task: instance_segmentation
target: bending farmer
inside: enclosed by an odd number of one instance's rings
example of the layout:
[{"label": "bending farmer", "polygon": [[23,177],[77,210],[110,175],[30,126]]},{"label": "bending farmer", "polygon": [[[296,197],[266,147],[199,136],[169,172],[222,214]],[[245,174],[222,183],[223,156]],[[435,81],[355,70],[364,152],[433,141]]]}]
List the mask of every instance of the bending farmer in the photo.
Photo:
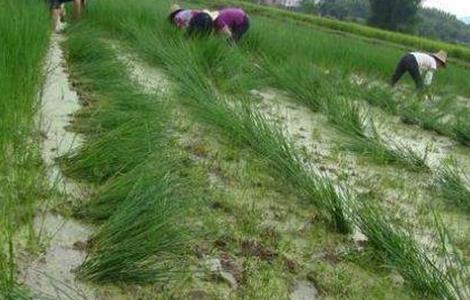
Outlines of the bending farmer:
[{"label": "bending farmer", "polygon": [[186,33],[191,36],[196,34],[199,35],[208,35],[212,32],[213,26],[213,21],[211,16],[205,11],[193,9],[182,9],[179,5],[175,4],[170,8],[170,14],[168,18],[171,23],[182,29],[187,29]]},{"label": "bending farmer", "polygon": [[64,3],[73,1],[73,19],[78,21],[86,4],[86,0],[50,0],[50,5],[52,12],[53,26],[53,30],[58,34],[61,30],[61,19],[65,14]]},{"label": "bending farmer", "polygon": [[424,85],[428,86],[432,83],[433,75],[434,71],[440,68],[446,67],[447,53],[443,51],[439,51],[438,53],[433,54],[429,54],[418,52],[413,52],[409,53],[402,57],[396,68],[396,69],[391,81],[393,87],[400,79],[404,73],[408,72],[413,79],[416,85],[417,89],[422,89]]},{"label": "bending farmer", "polygon": [[214,21],[214,27],[217,32],[221,32],[227,35],[232,41],[237,42],[241,39],[244,34],[248,31],[250,24],[249,19],[246,13],[242,9],[236,8],[229,8],[218,11],[217,15]]}]

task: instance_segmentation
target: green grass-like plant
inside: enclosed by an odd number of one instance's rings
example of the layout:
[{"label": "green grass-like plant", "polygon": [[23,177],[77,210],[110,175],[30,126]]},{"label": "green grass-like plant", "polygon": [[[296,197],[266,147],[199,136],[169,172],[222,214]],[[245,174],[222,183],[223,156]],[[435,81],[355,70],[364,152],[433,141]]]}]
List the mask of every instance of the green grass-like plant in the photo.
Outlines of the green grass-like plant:
[{"label": "green grass-like plant", "polygon": [[325,28],[346,33],[350,33],[356,36],[369,38],[374,40],[385,41],[415,49],[418,48],[433,52],[443,49],[450,53],[453,57],[461,59],[465,61],[470,61],[470,51],[465,46],[447,43],[443,42],[400,33],[383,30],[355,23],[342,21],[285,10],[274,7],[258,5],[247,1],[231,0],[226,0],[220,1],[216,4],[206,0],[196,0],[189,2],[204,3],[213,6],[220,5],[241,7],[245,9],[251,14],[265,16],[273,19],[286,20],[294,20],[304,24],[312,25],[316,27]]},{"label": "green grass-like plant", "polygon": [[454,134],[457,140],[461,142],[463,144],[467,146],[470,146],[470,121],[468,113],[467,114],[463,114],[458,116],[457,119],[452,128]]},{"label": "green grass-like plant", "polygon": [[79,269],[78,274],[83,279],[103,283],[137,283],[141,284],[166,280],[173,277],[178,264],[177,256],[183,252],[186,239],[183,226],[177,225],[177,217],[184,213],[185,198],[178,172],[177,157],[172,156],[168,145],[168,131],[171,112],[165,97],[158,94],[145,94],[130,80],[116,54],[105,41],[103,32],[84,20],[82,24],[70,30],[66,44],[72,75],[81,91],[86,93],[90,104],[85,113],[77,115],[74,127],[87,134],[86,142],[80,147],[62,158],[62,164],[66,173],[76,179],[100,184],[91,200],[76,208],[76,215],[102,224],[89,242],[87,259]]},{"label": "green grass-like plant", "polygon": [[16,246],[14,238],[18,232],[24,230],[27,247],[31,250],[37,250],[38,238],[35,233],[33,222],[36,208],[41,201],[43,196],[47,194],[46,179],[41,161],[40,144],[41,140],[37,126],[37,114],[40,104],[39,97],[44,77],[43,65],[48,46],[49,36],[49,23],[47,10],[42,2],[29,1],[23,0],[17,1],[5,0],[0,3],[0,187],[0,294],[2,299],[27,299],[27,292],[17,285],[16,254]]},{"label": "green grass-like plant", "polygon": [[356,213],[354,216],[354,223],[368,239],[368,243],[377,250],[377,254],[390,266],[397,269],[404,278],[415,288],[420,291],[427,297],[433,296],[444,299],[465,299],[457,296],[453,284],[453,280],[446,274],[437,267],[437,263],[428,256],[416,243],[411,233],[398,229],[392,227],[383,210],[366,203],[357,202]]},{"label": "green grass-like plant", "polygon": [[[341,232],[349,231],[351,223],[359,228],[368,238],[370,244],[385,264],[398,269],[408,282],[424,295],[429,295],[442,298],[456,298],[449,279],[416,243],[410,234],[393,226],[381,210],[377,209],[366,202],[360,202],[347,192],[347,188],[340,188],[324,175],[315,172],[315,167],[301,160],[292,144],[282,131],[263,115],[255,111],[245,98],[230,97],[220,91],[222,85],[214,83],[210,70],[217,67],[217,60],[208,62],[212,57],[216,57],[224,48],[214,44],[221,42],[212,39],[201,41],[188,41],[173,37],[176,33],[163,24],[159,30],[152,27],[158,24],[158,16],[162,17],[163,13],[158,13],[152,23],[145,24],[151,17],[145,13],[149,7],[153,7],[152,11],[162,11],[165,4],[145,2],[139,12],[138,4],[130,4],[130,9],[138,11],[137,15],[145,15],[142,22],[132,22],[132,16],[122,16],[109,24],[109,17],[105,15],[103,25],[112,29],[113,33],[128,41],[150,62],[163,68],[177,86],[177,96],[184,107],[188,109],[200,120],[219,129],[222,135],[233,144],[251,149],[256,156],[264,161],[268,171],[293,187],[316,206],[325,218],[331,220]],[[357,115],[358,110],[351,109],[337,114],[345,118],[347,123],[353,125],[352,130],[342,125],[339,119],[334,120],[350,134],[370,136],[364,128],[362,120]],[[268,45],[248,39],[241,49],[255,51],[257,55],[270,48],[256,48]],[[100,2],[107,9],[100,14],[112,15],[113,9],[123,5],[123,1],[104,1]],[[293,52],[285,55],[295,55],[299,53],[292,49],[299,44],[292,47],[282,46]],[[235,90],[242,93],[245,86],[240,85]],[[99,19],[100,13],[96,9],[93,16]],[[275,54],[282,58],[282,50]],[[269,45],[275,45],[274,37]],[[305,51],[309,56],[312,51]],[[211,53],[208,58],[205,53]],[[222,78],[227,81],[231,78]]]},{"label": "green grass-like plant", "polygon": [[79,274],[84,279],[102,283],[116,283],[120,282],[147,283],[167,280],[173,276],[177,265],[178,256],[184,248],[184,239],[182,227],[176,225],[176,218],[181,212],[182,206],[178,198],[176,200],[174,188],[178,187],[177,182],[170,173],[161,172],[162,168],[168,171],[168,166],[159,163],[167,158],[159,157],[158,162],[154,160],[144,162],[145,167],[139,169],[139,176],[133,176],[133,183],[128,191],[127,197],[114,207],[107,204],[109,208],[115,210],[94,236],[91,242],[90,252],[88,257],[79,270]]},{"label": "green grass-like plant", "polygon": [[470,188],[468,188],[468,180],[464,180],[465,176],[463,171],[458,168],[455,161],[451,161],[445,163],[439,168],[437,176],[436,183],[438,189],[443,198],[457,207],[464,209],[466,211],[470,211]]}]

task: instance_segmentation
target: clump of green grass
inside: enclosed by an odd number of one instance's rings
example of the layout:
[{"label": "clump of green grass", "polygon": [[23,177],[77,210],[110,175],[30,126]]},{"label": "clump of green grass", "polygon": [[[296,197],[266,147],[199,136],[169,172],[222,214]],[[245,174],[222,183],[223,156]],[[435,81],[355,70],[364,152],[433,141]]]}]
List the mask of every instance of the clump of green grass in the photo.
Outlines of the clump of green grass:
[{"label": "clump of green grass", "polygon": [[102,184],[89,202],[77,208],[76,215],[90,219],[102,225],[89,242],[89,255],[78,271],[81,278],[102,283],[151,283],[172,278],[177,268],[178,255],[183,252],[186,239],[183,226],[178,225],[177,217],[184,213],[185,195],[178,172],[177,157],[171,156],[168,144],[168,129],[171,112],[164,97],[158,94],[143,94],[122,70],[126,68],[118,60],[116,54],[103,39],[104,35],[85,19],[82,24],[71,29],[66,43],[72,72],[80,89],[89,95],[90,105],[85,116],[79,114],[74,125],[87,134],[87,140],[80,148],[61,159],[66,173],[76,179]]},{"label": "clump of green grass", "polygon": [[331,76],[329,76],[323,72],[317,67],[311,63],[305,63],[305,61],[295,60],[291,59],[289,63],[285,63],[273,62],[266,58],[265,59],[264,67],[267,74],[267,76],[272,78],[272,83],[274,86],[286,91],[297,98],[300,102],[308,106],[313,111],[319,111],[322,106],[326,93],[324,89],[331,88],[332,84],[327,83]]},{"label": "clump of green grass", "polygon": [[456,245],[453,236],[444,223],[442,219],[434,209],[432,209],[434,220],[434,228],[438,235],[438,242],[441,249],[440,255],[443,256],[444,264],[446,269],[446,273],[448,284],[451,288],[455,299],[466,299],[470,298],[470,286],[468,283],[470,280],[470,273],[465,261]]},{"label": "clump of green grass", "polygon": [[394,115],[398,114],[399,110],[399,105],[396,100],[391,90],[379,86],[375,86],[368,88],[362,85],[359,89],[355,88],[354,90],[360,94],[355,97],[364,100],[372,106],[379,107],[383,110],[389,113]]},{"label": "clump of green grass", "polygon": [[467,146],[470,146],[470,122],[469,115],[467,114],[463,114],[459,116],[458,116],[456,121],[454,125],[452,126],[452,130],[457,140],[463,144]]},{"label": "clump of green grass", "polygon": [[451,135],[447,126],[441,120],[445,113],[446,112],[432,112],[424,108],[421,99],[412,99],[401,107],[401,118],[404,123],[409,124],[417,125],[421,127],[426,130],[431,130],[436,132],[447,136]]},{"label": "clump of green grass", "polygon": [[378,132],[376,126],[360,108],[358,104],[343,98],[330,98],[325,104],[325,108],[323,109],[326,113],[330,122],[346,136],[346,141],[341,147],[367,156],[379,163],[386,164],[399,164],[414,171],[428,171],[430,170],[426,163],[427,152],[423,155],[419,154],[409,146],[401,143],[385,141]]},{"label": "clump of green grass", "polygon": [[[171,169],[177,169],[175,156],[170,160],[164,157],[156,152],[152,153],[129,172],[117,175],[109,179],[102,185],[98,189],[87,202],[83,203],[75,208],[74,215],[79,218],[88,220],[99,223],[112,217],[117,208],[125,202],[130,192],[132,192],[137,178],[141,177],[145,173],[150,171],[154,178],[155,182],[166,178],[166,172]],[[159,161],[160,165],[155,168],[150,170],[148,163],[155,167],[154,161]],[[169,163],[164,163],[166,159]]]},{"label": "clump of green grass", "polygon": [[[178,186],[177,181],[171,173],[163,173],[159,171],[163,168],[168,169],[166,165],[161,165],[159,161],[152,160],[144,162],[145,166],[139,176],[134,176],[132,185],[126,198],[122,200],[120,204],[115,207],[115,211],[93,237],[88,258],[79,269],[80,276],[85,279],[103,283],[132,282],[141,284],[169,279],[176,268],[176,258],[184,248],[184,238],[181,226],[176,225],[177,217],[181,212],[182,205],[180,198],[176,198],[174,189]],[[161,156],[160,159],[168,159]]]},{"label": "clump of green grass", "polygon": [[49,25],[48,14],[43,3],[23,0],[17,1],[8,0],[0,2],[0,141],[0,274],[0,292],[2,299],[24,299],[28,296],[16,283],[16,246],[13,240],[16,232],[22,229],[26,231],[26,243],[30,250],[36,250],[38,239],[34,229],[33,220],[36,207],[44,195],[48,193],[46,179],[41,161],[40,150],[39,146],[41,141],[37,124],[38,101],[43,79],[43,64],[49,41]]},{"label": "clump of green grass", "polygon": [[319,208],[325,212],[326,217],[330,219],[338,232],[347,233],[351,230],[348,219],[347,212],[348,203],[350,196],[342,187],[335,188],[336,185],[327,177],[323,174],[315,170],[313,166],[303,162],[301,158],[295,151],[292,144],[285,136],[282,131],[260,114],[251,110],[246,109],[247,114],[244,118],[246,128],[251,134],[247,141],[261,156],[268,160],[271,169],[277,173],[278,177],[282,178],[289,183],[306,198],[313,202]]},{"label": "clump of green grass", "polygon": [[462,170],[458,169],[455,161],[449,161],[451,162],[444,163],[444,165],[439,168],[437,176],[436,183],[442,197],[456,206],[470,212],[470,188],[467,187],[468,183],[464,182],[464,174]]},{"label": "clump of green grass", "polygon": [[410,233],[399,229],[394,229],[382,210],[365,202],[363,203],[358,202],[354,216],[354,221],[363,234],[367,236],[369,244],[376,249],[383,260],[390,266],[397,269],[404,278],[415,288],[420,291],[426,296],[433,296],[445,299],[458,299],[451,284],[452,280],[438,268],[436,262],[430,259],[428,255],[418,246]]},{"label": "clump of green grass", "polygon": [[161,143],[164,130],[162,123],[164,116],[160,119],[155,118],[161,114],[162,110],[154,110],[157,113],[150,119],[142,115],[141,119],[129,121],[123,124],[79,148],[62,159],[63,168],[65,173],[78,179],[94,182],[102,182],[120,173],[123,174],[132,170],[150,155],[162,147]]},{"label": "clump of green grass", "polygon": [[330,97],[324,104],[322,111],[327,115],[329,121],[344,134],[353,138],[367,138],[366,132],[366,125],[368,121],[367,115],[362,111],[359,105],[343,97]]}]

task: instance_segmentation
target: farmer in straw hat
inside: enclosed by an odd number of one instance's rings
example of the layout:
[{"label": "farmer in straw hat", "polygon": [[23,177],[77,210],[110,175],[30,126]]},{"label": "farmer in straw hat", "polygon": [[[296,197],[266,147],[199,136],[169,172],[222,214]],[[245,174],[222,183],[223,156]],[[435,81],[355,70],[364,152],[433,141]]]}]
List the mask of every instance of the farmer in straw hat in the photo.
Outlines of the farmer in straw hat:
[{"label": "farmer in straw hat", "polygon": [[170,23],[182,29],[186,29],[186,33],[190,36],[197,35],[207,35],[211,33],[213,29],[213,20],[211,16],[208,11],[199,10],[195,9],[185,9],[181,8],[178,4],[173,4],[170,9],[170,13],[168,18]]},{"label": "farmer in straw hat", "polygon": [[64,27],[66,23],[61,23],[61,19],[65,16],[65,11],[64,4],[67,2],[73,2],[73,19],[78,21],[82,13],[86,4],[86,0],[49,0],[50,6],[52,13],[53,29],[56,33],[60,33],[60,32]]},{"label": "farmer in straw hat", "polygon": [[434,71],[440,68],[445,68],[447,60],[447,53],[442,50],[433,54],[429,54],[418,52],[411,52],[402,57],[396,68],[396,69],[391,81],[393,87],[407,71],[410,74],[416,85],[417,89],[421,90],[425,85],[429,86],[432,81]]}]

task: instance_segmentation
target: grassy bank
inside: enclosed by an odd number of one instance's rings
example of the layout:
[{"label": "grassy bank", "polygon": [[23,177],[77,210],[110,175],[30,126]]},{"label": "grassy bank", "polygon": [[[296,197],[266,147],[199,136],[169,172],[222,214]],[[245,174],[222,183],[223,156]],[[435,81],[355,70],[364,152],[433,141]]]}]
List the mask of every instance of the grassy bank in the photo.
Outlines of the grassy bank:
[{"label": "grassy bank", "polygon": [[35,249],[37,240],[32,223],[36,205],[41,202],[46,191],[41,161],[40,149],[41,141],[37,125],[37,116],[40,91],[43,78],[43,60],[47,50],[49,35],[49,19],[47,10],[42,2],[22,1],[13,1],[7,0],[0,3],[0,149],[0,293],[7,299],[17,299],[24,296],[16,286],[15,255],[14,236],[24,225],[27,233],[26,240],[31,249]]}]

